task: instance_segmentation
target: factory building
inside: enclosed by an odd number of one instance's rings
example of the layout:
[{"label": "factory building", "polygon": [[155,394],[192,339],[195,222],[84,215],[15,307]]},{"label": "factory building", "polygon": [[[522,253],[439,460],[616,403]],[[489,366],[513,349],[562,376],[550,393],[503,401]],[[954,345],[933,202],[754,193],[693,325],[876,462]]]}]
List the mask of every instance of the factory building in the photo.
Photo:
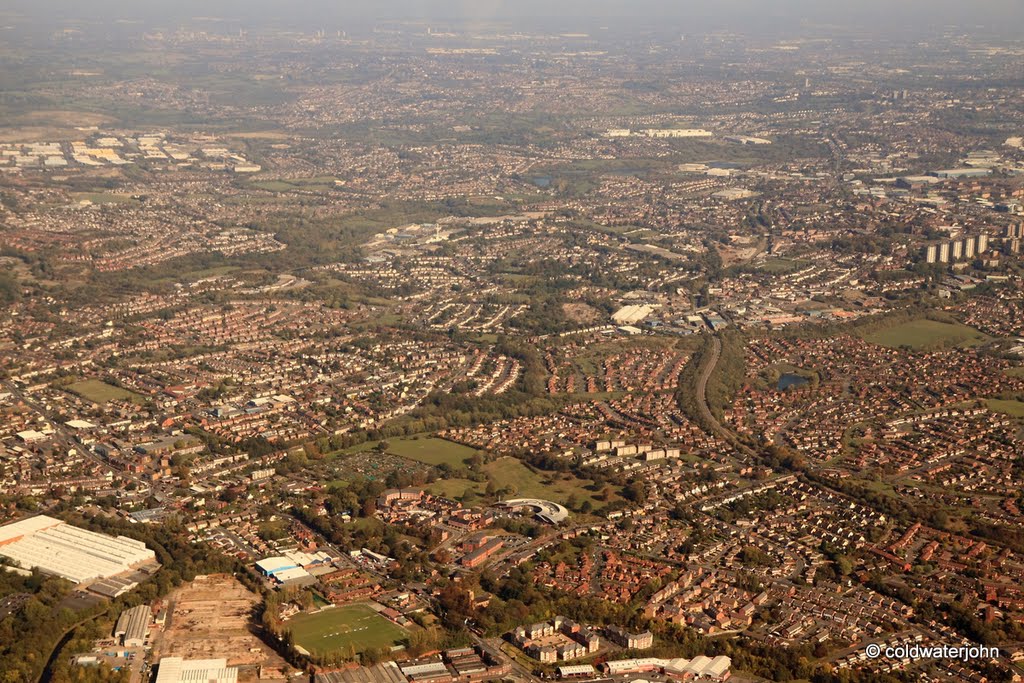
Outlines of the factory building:
[{"label": "factory building", "polygon": [[37,569],[44,573],[58,576],[77,583],[113,577],[144,565],[156,563],[155,553],[140,541],[120,536],[114,537],[82,529],[45,515],[39,515],[0,527],[0,556],[7,558],[14,566],[24,570]]},{"label": "factory building", "polygon": [[238,678],[238,667],[227,667],[226,659],[192,660],[186,660],[179,657],[164,657],[159,662],[155,683],[236,683]]},{"label": "factory building", "polygon": [[612,318],[615,323],[619,325],[628,325],[639,322],[651,315],[655,310],[652,306],[644,305],[627,305],[612,314]]},{"label": "factory building", "polygon": [[279,585],[309,585],[315,582],[315,578],[294,558],[285,555],[265,558],[254,564],[259,572]]},{"label": "factory building", "polygon": [[944,169],[936,172],[935,175],[939,178],[946,179],[975,178],[987,176],[993,172],[990,168],[974,168],[966,167],[964,168]]},{"label": "factory building", "polygon": [[140,605],[122,612],[117,621],[114,631],[114,637],[120,640],[124,646],[130,648],[143,646],[149,632],[152,614],[151,608],[147,605]]}]

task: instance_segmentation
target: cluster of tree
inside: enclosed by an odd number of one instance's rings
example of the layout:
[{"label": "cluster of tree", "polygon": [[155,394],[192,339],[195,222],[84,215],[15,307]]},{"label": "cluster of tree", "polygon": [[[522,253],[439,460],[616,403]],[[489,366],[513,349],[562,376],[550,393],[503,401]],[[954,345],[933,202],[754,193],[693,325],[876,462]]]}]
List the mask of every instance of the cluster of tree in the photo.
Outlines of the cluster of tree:
[{"label": "cluster of tree", "polygon": [[772,567],[777,564],[769,554],[754,546],[750,545],[746,545],[740,551],[738,558],[741,565],[745,567]]},{"label": "cluster of tree", "polygon": [[74,665],[71,654],[89,651],[96,640],[108,636],[113,626],[111,616],[106,616],[87,621],[73,631],[73,635],[64,645],[53,659],[44,676],[49,683],[128,683],[131,677],[130,669],[126,668],[116,671],[110,666],[104,663],[92,666]]},{"label": "cluster of tree", "polygon": [[[341,486],[333,487],[325,500],[325,506],[329,514],[324,516],[314,514],[305,509],[295,508],[292,512],[296,517],[340,548],[348,550],[366,548],[393,558],[395,563],[388,573],[394,579],[405,581],[421,580],[431,568],[427,547],[433,542],[429,528],[399,527],[386,525],[378,521],[374,523],[355,523],[342,521],[341,513],[349,513],[367,519],[372,519],[376,512],[376,500],[386,487],[380,482],[360,478]],[[409,539],[420,539],[414,545]]]},{"label": "cluster of tree", "polygon": [[0,305],[10,305],[16,302],[20,297],[20,286],[13,273],[7,272],[0,272]]},{"label": "cluster of tree", "polygon": [[[746,374],[745,339],[741,331],[735,328],[728,328],[718,336],[721,342],[721,350],[719,358],[707,381],[706,390],[706,400],[711,413],[720,419],[725,409],[731,405],[733,399],[743,383]],[[681,374],[676,397],[677,404],[684,413],[702,427],[710,431],[710,427],[698,402],[697,389],[700,377],[713,351],[713,337],[707,336],[700,347],[693,355]]]},{"label": "cluster of tree", "polygon": [[714,515],[720,520],[730,523],[738,519],[748,519],[759,516],[755,513],[770,512],[779,508],[787,503],[787,498],[775,490],[771,490],[753,496],[749,496],[739,499],[717,509]]}]

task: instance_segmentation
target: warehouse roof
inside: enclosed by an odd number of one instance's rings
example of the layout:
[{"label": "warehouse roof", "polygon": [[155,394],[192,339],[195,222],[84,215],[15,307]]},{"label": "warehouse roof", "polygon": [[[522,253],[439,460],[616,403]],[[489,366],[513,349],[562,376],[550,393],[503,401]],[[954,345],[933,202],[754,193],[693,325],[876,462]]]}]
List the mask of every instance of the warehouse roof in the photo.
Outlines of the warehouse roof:
[{"label": "warehouse roof", "polygon": [[43,572],[63,577],[78,583],[94,579],[111,577],[125,572],[134,567],[147,562],[155,562],[155,554],[141,541],[120,536],[113,537],[79,528],[41,514],[0,528],[0,556],[6,557],[22,568],[37,568]]},{"label": "warehouse roof", "polygon": [[160,660],[155,683],[233,683],[237,681],[238,671],[237,667],[227,667],[226,659],[194,660],[187,660],[177,657],[165,657]]}]

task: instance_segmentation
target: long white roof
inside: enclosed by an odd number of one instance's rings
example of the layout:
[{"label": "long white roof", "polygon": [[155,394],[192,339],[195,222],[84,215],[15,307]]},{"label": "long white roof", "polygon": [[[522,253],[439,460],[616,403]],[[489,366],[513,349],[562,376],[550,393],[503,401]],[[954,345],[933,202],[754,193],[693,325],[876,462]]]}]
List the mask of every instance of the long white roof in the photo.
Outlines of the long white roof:
[{"label": "long white roof", "polygon": [[0,528],[0,554],[25,569],[37,568],[46,573],[52,574],[77,582],[114,576],[142,563],[155,561],[155,554],[141,541],[124,537],[113,537],[79,528],[50,517],[40,515]]},{"label": "long white roof", "polygon": [[177,657],[165,657],[160,660],[157,671],[156,683],[236,683],[239,670],[235,667],[228,667],[225,659],[195,660],[187,660]]}]

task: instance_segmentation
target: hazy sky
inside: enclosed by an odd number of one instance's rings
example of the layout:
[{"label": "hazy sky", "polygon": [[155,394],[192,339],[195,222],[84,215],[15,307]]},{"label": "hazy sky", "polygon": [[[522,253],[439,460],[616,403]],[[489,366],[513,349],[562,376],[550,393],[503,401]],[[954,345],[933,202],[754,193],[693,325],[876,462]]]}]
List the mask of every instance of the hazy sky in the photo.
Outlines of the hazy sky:
[{"label": "hazy sky", "polygon": [[421,19],[431,21],[502,21],[534,27],[543,23],[562,30],[576,22],[589,24],[616,19],[673,29],[702,28],[756,29],[762,22],[778,25],[809,23],[894,29],[953,24],[974,30],[983,24],[1000,31],[1018,31],[1024,24],[1024,0],[4,0],[2,12],[24,13],[38,20],[77,18],[102,21],[113,18],[142,19],[149,23],[179,23],[195,16],[216,16],[255,27],[265,25],[295,26],[338,25],[346,22],[392,19]]}]

